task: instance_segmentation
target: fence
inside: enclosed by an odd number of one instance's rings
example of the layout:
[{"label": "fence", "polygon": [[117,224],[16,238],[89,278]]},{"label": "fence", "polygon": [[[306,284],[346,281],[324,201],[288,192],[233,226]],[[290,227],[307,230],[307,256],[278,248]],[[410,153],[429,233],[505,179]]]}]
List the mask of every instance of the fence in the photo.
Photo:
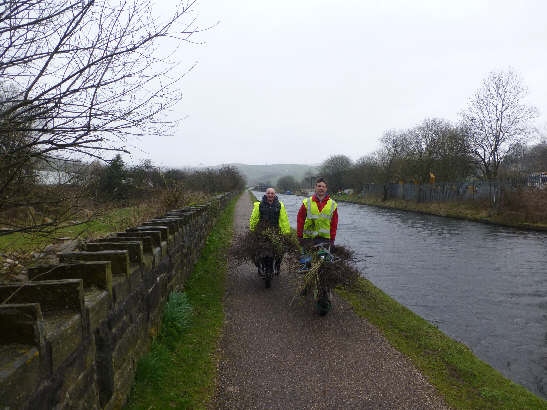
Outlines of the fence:
[{"label": "fence", "polygon": [[497,183],[479,182],[455,182],[451,183],[425,184],[394,183],[384,184],[364,184],[361,193],[364,197],[370,196],[379,197],[386,199],[393,199],[410,200],[420,202],[434,202],[468,200],[487,200],[491,199],[495,200],[499,197],[501,190],[511,190],[521,186],[510,182],[501,184]]}]

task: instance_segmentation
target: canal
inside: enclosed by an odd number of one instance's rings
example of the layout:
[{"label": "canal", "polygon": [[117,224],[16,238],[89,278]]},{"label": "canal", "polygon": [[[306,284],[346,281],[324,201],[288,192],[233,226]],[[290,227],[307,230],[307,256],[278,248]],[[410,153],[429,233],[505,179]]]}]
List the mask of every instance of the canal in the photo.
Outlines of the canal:
[{"label": "canal", "polygon": [[[547,399],[547,233],[521,230],[454,219],[339,202],[339,224],[337,242],[354,250],[359,261],[357,265],[365,277],[393,298],[436,326],[446,334],[470,347],[475,355],[497,369],[508,378],[522,385],[539,396]],[[296,215],[303,197],[292,195],[278,195],[286,206],[292,227],[296,227]],[[254,192],[260,199],[263,193]]]}]

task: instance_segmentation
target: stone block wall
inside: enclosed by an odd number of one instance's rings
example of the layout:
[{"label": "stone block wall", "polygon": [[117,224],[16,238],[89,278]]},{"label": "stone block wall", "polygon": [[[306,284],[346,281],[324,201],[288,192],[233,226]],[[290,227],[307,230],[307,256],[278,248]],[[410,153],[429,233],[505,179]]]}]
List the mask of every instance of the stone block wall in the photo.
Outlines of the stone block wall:
[{"label": "stone block wall", "polygon": [[205,204],[171,211],[162,217],[83,245],[78,251],[58,254],[60,264],[28,268],[29,282],[0,283],[0,409],[119,409],[124,405],[132,385],[138,359],[149,350],[153,335],[159,330],[162,309],[170,293],[183,288],[184,283],[194,266],[219,212],[231,198],[231,194],[224,194]]}]

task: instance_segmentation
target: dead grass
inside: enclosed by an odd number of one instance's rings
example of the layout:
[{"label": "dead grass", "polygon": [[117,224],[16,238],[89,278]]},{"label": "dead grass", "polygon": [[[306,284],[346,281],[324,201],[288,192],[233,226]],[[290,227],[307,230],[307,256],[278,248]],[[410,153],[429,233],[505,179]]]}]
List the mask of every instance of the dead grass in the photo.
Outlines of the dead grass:
[{"label": "dead grass", "polygon": [[501,212],[505,219],[517,223],[538,224],[547,225],[547,189],[540,190],[538,189],[519,189],[518,191],[504,192],[503,205]]},{"label": "dead grass", "polygon": [[357,195],[346,196],[336,199],[386,208],[391,208],[431,214],[447,217],[453,217],[476,221],[487,222],[521,228],[547,230],[547,190],[529,189],[522,189],[516,191],[504,192],[501,208],[492,208],[488,200],[475,200],[444,202],[422,202],[399,200],[391,200],[383,201],[379,198],[371,197],[363,198]]}]

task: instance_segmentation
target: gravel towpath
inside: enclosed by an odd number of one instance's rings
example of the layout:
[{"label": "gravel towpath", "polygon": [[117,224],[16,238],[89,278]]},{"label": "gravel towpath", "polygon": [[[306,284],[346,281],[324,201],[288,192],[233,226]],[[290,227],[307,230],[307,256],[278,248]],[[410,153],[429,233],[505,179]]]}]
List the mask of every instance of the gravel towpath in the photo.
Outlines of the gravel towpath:
[{"label": "gravel towpath", "polygon": [[[405,356],[393,348],[373,325],[358,317],[347,303],[335,296],[332,311],[324,317],[318,316],[310,299],[296,297],[295,275],[282,268],[279,276],[274,278],[271,288],[266,289],[253,264],[230,265],[227,277],[227,287],[225,297],[225,325],[219,347],[220,361],[218,367],[217,388],[211,409],[448,409],[435,390]],[[236,234],[246,231],[252,207],[251,197],[244,193],[236,205],[234,226]]]}]

